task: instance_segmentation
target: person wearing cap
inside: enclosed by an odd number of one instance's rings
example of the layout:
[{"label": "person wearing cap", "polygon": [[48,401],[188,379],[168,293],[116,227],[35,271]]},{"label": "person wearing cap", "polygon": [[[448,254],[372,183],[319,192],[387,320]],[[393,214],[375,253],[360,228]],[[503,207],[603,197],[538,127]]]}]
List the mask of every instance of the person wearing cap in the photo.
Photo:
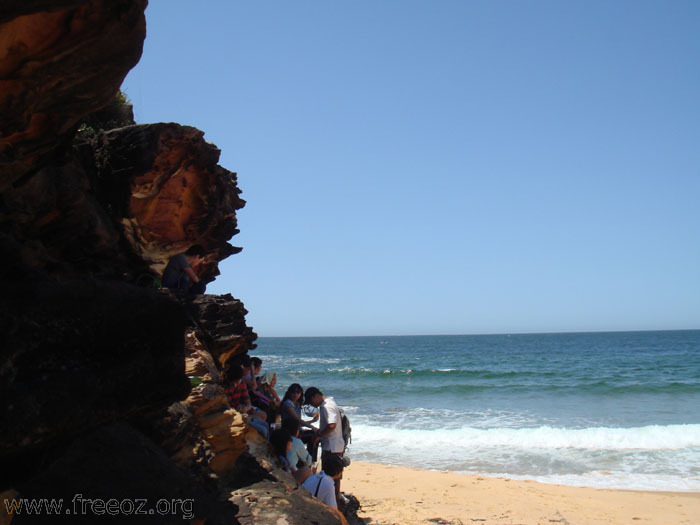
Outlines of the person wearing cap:
[{"label": "person wearing cap", "polygon": [[[307,389],[305,393],[305,402],[315,407],[320,407],[319,436],[321,440],[322,456],[322,460],[329,456],[337,456],[342,457],[345,449],[345,442],[342,435],[342,427],[340,410],[333,398],[334,397],[324,397],[323,393],[317,388],[312,386]],[[340,494],[340,480],[342,476],[334,477],[335,487],[335,495],[337,500]]]}]

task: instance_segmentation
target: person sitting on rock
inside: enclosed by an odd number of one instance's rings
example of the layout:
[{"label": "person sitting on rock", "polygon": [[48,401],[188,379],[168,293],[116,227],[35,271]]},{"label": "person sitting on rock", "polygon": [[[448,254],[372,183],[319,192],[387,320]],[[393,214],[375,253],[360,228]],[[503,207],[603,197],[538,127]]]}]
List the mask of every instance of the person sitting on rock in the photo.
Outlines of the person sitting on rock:
[{"label": "person sitting on rock", "polygon": [[322,463],[322,472],[308,477],[302,484],[312,495],[328,505],[337,508],[337,501],[335,487],[335,483],[341,479],[344,466],[344,463],[341,457],[331,455],[323,458]]},{"label": "person sitting on rock", "polygon": [[292,438],[288,430],[281,428],[279,429],[275,429],[270,435],[270,442],[277,457],[282,464],[285,471],[290,472],[297,470],[295,465],[294,465],[288,461],[288,453],[292,448],[293,445]]},{"label": "person sitting on rock", "polygon": [[292,435],[285,429],[281,428],[273,431],[270,435],[270,443],[274,451],[284,470],[291,473],[297,483],[302,484],[309,476],[313,475],[312,470],[306,466],[296,467],[287,460],[287,455],[292,446]]},{"label": "person sitting on rock", "polygon": [[244,372],[242,366],[237,362],[233,362],[229,366],[225,373],[224,379],[225,383],[225,390],[230,406],[245,415],[252,416],[247,422],[265,437],[268,438],[269,434],[269,427],[266,421],[266,413],[251,406],[247,387],[243,381]]},{"label": "person sitting on rock", "polygon": [[291,419],[299,422],[300,428],[307,427],[307,429],[300,431],[300,437],[303,442],[307,444],[308,450],[314,462],[317,460],[317,452],[319,440],[316,430],[311,423],[319,417],[317,412],[311,421],[304,421],[301,416],[301,399],[303,395],[303,390],[300,384],[294,382],[288,388],[282,400],[280,413],[283,425],[286,419]]},{"label": "person sitting on rock", "polygon": [[278,402],[275,402],[274,398],[264,382],[268,374],[260,376],[262,365],[262,360],[256,356],[249,359],[250,374],[244,377],[247,385],[252,405],[267,413],[267,421],[274,422],[278,412]]},{"label": "person sitting on rock", "polygon": [[276,372],[268,372],[259,377],[259,386],[256,392],[260,395],[266,396],[264,397],[269,400],[270,406],[277,412],[279,408],[281,401],[274,387],[276,386],[277,380],[277,376]]},{"label": "person sitting on rock", "polygon": [[256,377],[260,374],[262,366],[262,360],[257,357],[246,357],[244,364],[248,369],[248,374],[244,377],[250,393],[257,390],[260,385],[259,377]]},{"label": "person sitting on rock", "polygon": [[300,427],[298,421],[291,419],[286,419],[282,424],[282,429],[287,430],[291,436],[292,442],[292,446],[287,452],[286,456],[289,464],[296,468],[301,468],[305,466],[311,468],[313,464],[311,456],[306,448],[305,444],[299,438],[299,431]]},{"label": "person sitting on rock", "polygon": [[198,264],[205,255],[204,247],[197,244],[189,248],[186,252],[175,255],[170,259],[163,273],[162,280],[162,285],[167,288],[181,291],[196,295],[200,295],[205,292],[206,286],[199,278],[192,268]]}]

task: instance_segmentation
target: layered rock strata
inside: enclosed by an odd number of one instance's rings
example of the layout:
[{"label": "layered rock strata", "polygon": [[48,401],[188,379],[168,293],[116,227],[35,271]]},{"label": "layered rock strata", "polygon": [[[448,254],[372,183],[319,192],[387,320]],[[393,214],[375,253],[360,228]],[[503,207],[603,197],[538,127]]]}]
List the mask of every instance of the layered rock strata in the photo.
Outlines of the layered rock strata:
[{"label": "layered rock strata", "polygon": [[144,0],[10,0],[0,11],[0,259],[0,331],[4,339],[0,351],[0,497],[64,499],[62,515],[15,513],[8,517],[0,501],[0,521],[15,523],[94,523],[110,517],[77,500],[146,501],[147,516],[121,510],[111,521],[147,523],[345,523],[344,517],[313,499],[273,463],[268,443],[228,403],[221,384],[221,368],[231,357],[253,350],[257,336],[246,323],[244,305],[230,295],[189,297],[157,289],[158,277],[169,257],[196,243],[205,247],[206,256],[196,271],[208,282],[216,277],[220,260],[241,250],[227,243],[237,231],[236,213],[243,205],[235,174],[218,165],[219,152],[197,129],[176,124],[134,125],[126,105],[114,102],[121,80],[140,57],[145,33]]},{"label": "layered rock strata", "polygon": [[114,95],[127,73],[140,60],[145,32],[145,0],[13,0],[3,3],[0,19],[0,188],[4,189],[62,153],[72,135],[73,128],[82,117],[106,105]]}]

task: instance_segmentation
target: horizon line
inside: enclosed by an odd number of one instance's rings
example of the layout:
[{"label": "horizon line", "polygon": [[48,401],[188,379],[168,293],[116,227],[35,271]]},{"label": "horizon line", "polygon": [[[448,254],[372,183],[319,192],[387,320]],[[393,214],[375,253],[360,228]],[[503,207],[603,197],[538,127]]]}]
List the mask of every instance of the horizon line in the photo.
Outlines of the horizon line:
[{"label": "horizon line", "polygon": [[625,333],[675,332],[688,331],[700,331],[700,328],[680,328],[676,329],[649,329],[627,330],[602,330],[580,331],[563,331],[541,332],[504,332],[482,333],[457,333],[423,334],[392,334],[350,335],[298,335],[266,336],[259,336],[258,339],[266,338],[270,339],[277,338],[343,338],[353,337],[376,338],[401,337],[439,337],[462,336],[494,336],[499,335],[503,336],[520,335],[550,335],[583,334],[602,334]]}]

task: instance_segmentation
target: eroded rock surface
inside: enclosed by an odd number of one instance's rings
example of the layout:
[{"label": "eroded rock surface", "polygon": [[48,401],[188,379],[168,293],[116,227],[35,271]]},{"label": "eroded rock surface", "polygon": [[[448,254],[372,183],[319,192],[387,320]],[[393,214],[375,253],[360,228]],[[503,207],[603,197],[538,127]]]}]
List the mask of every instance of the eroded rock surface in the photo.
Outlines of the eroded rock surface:
[{"label": "eroded rock surface", "polygon": [[148,285],[161,273],[170,257],[196,243],[204,245],[207,255],[196,271],[208,282],[218,275],[218,261],[241,250],[226,242],[237,233],[236,211],[244,206],[234,174],[218,165],[219,149],[203,140],[203,132],[194,128],[172,124],[130,126],[101,133],[96,138],[75,145],[72,156],[63,163],[44,166],[18,184],[0,193],[0,226],[22,246],[20,256],[25,264],[60,279],[91,277],[105,279],[116,279]]},{"label": "eroded rock surface", "polygon": [[[185,511],[192,523],[345,524],[343,516],[315,500],[274,464],[269,444],[228,402],[220,379],[226,360],[255,348],[256,333],[246,325],[244,304],[230,295],[193,297],[157,289],[157,279],[170,256],[200,243],[207,255],[196,270],[207,283],[216,277],[220,260],[241,250],[227,243],[237,231],[236,212],[244,206],[235,174],[218,165],[219,149],[204,140],[203,131],[177,124],[133,125],[129,107],[113,101],[123,78],[140,57],[145,33],[144,0],[9,0],[0,9],[0,260],[0,332],[4,341],[0,347],[0,493],[5,497],[64,499],[69,511],[77,494],[86,499],[149,500],[151,509],[158,500],[192,500],[191,509],[145,515],[119,513],[112,522],[182,523]],[[94,523],[111,517],[90,511],[69,515],[1,515],[0,519],[14,523]]]},{"label": "eroded rock surface", "polygon": [[82,117],[104,106],[113,98],[126,74],[140,60],[145,34],[145,0],[97,0],[83,1],[15,0],[4,3],[0,14],[0,190],[4,189],[32,171],[61,155],[70,142],[75,126]]},{"label": "eroded rock surface", "polygon": [[235,174],[218,165],[220,150],[203,139],[204,133],[195,128],[173,124],[152,124],[125,127],[100,134],[92,144],[94,149],[95,177],[101,183],[95,188],[121,218],[121,226],[129,247],[159,275],[171,256],[184,251],[196,242],[204,246],[207,256],[196,270],[208,281],[218,275],[217,262],[241,250],[225,242],[237,233],[236,211],[246,204],[240,197]]},{"label": "eroded rock surface", "polygon": [[225,295],[208,295],[195,297],[187,303],[188,312],[193,319],[197,319],[197,337],[206,345],[214,359],[223,367],[230,357],[243,353],[256,347],[253,343],[257,336],[245,323],[245,315],[248,313],[242,302],[233,298],[229,293]]}]

